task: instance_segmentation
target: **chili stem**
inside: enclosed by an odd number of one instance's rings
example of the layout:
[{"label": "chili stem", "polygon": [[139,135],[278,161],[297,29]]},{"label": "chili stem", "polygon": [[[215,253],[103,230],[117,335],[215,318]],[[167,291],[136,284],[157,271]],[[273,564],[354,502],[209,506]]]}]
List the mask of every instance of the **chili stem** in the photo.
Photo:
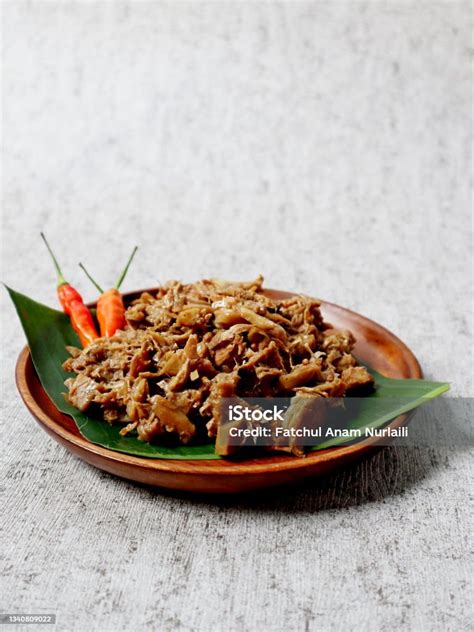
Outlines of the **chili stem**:
[{"label": "chili stem", "polygon": [[119,278],[115,287],[118,291],[126,275],[138,248],[136,245],[132,252],[126,265]]},{"label": "chili stem", "polygon": [[61,270],[57,260],[45,236],[42,231],[40,234],[50,254],[56,270],[57,274],[58,286],[68,284],[64,277]]},{"label": "chili stem", "polygon": [[104,292],[103,290],[93,278],[87,270],[82,263],[79,263],[80,268],[81,268],[89,279],[98,290],[102,295]]}]

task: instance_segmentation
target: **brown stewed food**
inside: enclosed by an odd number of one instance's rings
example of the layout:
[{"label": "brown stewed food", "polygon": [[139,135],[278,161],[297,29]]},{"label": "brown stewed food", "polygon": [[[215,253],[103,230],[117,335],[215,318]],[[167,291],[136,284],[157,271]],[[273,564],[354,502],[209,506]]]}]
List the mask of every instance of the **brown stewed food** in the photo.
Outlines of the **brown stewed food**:
[{"label": "brown stewed food", "polygon": [[220,403],[222,398],[237,397],[342,397],[356,389],[371,386],[374,380],[365,367],[359,365],[352,353],[355,340],[349,331],[334,329],[323,321],[318,300],[301,295],[275,301],[262,290],[263,277],[247,283],[234,283],[211,279],[189,284],[171,281],[152,293],[145,292],[126,309],[126,327],[110,337],[99,338],[83,349],[68,347],[71,356],[63,365],[66,371],[77,374],[66,381],[68,401],[79,410],[93,412],[109,423],[122,425],[121,434],[136,433],[141,441],[156,442],[171,436],[183,444],[195,441],[204,436],[215,437],[220,423]]}]

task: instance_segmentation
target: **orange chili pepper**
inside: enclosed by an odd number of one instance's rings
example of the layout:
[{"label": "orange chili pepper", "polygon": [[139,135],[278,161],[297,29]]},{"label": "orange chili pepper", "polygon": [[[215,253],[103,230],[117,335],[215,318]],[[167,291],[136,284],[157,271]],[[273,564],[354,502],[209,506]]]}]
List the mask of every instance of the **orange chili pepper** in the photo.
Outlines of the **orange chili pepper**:
[{"label": "orange chili pepper", "polygon": [[56,259],[43,233],[40,234],[52,258],[58,276],[57,291],[59,301],[65,314],[69,316],[73,328],[78,335],[82,346],[85,347],[99,337],[95,327],[92,315],[89,309],[85,305],[81,296],[76,289],[66,282]]},{"label": "orange chili pepper", "polygon": [[113,336],[117,330],[124,328],[126,324],[125,315],[125,307],[119,289],[127,273],[131,263],[138,248],[135,247],[115,287],[105,291],[101,288],[91,276],[82,263],[78,264],[101,294],[97,302],[97,316],[99,323],[101,336],[106,337]]},{"label": "orange chili pepper", "polygon": [[117,330],[125,328],[125,309],[120,292],[115,288],[111,288],[101,294],[97,302],[97,316],[100,327],[101,336],[111,337]]}]

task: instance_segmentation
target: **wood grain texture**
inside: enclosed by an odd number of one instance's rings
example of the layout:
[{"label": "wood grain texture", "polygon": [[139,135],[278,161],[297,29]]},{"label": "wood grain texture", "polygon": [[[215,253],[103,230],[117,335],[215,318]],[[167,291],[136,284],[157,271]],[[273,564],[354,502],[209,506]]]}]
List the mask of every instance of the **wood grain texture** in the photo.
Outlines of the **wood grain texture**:
[{"label": "wood grain texture", "polygon": [[[66,274],[91,301],[96,296],[75,267],[80,260],[104,283],[113,283],[124,258],[136,242],[142,246],[124,287],[136,288],[173,278],[191,280],[211,276],[247,280],[262,272],[267,286],[290,288],[344,305],[385,325],[414,349],[428,379],[452,382],[451,396],[474,396],[472,376],[471,261],[471,4],[422,2],[351,2],[220,3],[102,2],[3,2],[2,281],[46,304],[55,304],[54,272],[38,236],[43,229],[60,257]],[[472,518],[472,453],[466,448],[388,448],[352,468],[302,488],[256,494],[251,498],[197,498],[157,493],[105,474],[68,454],[33,423],[16,392],[13,368],[25,340],[12,306],[2,290],[1,535],[0,611],[7,612],[57,612],[57,632],[187,630],[360,632],[458,632],[472,629],[470,533]]]}]

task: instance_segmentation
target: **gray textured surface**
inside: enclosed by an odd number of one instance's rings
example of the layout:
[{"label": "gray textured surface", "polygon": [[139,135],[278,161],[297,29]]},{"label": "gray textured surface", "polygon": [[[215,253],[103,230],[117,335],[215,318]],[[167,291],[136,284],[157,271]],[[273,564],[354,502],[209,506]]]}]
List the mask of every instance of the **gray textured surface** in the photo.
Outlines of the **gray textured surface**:
[{"label": "gray textured surface", "polygon": [[[451,395],[473,395],[470,227],[471,109],[470,55],[472,12],[470,3],[242,3],[212,4],[3,2],[3,159],[2,278],[15,288],[54,305],[53,271],[37,235],[45,229],[72,280],[81,279],[74,265],[81,258],[105,284],[114,279],[129,249],[137,241],[143,248],[127,280],[128,289],[173,277],[189,280],[207,275],[245,279],[263,271],[269,285],[315,294],[358,310],[391,328],[415,350],[429,378],[452,381]],[[389,448],[353,469],[305,487],[232,500],[176,497],[140,488],[105,475],[73,458],[46,436],[29,417],[14,390],[13,367],[24,336],[2,292],[2,411],[3,570],[0,611],[58,613],[57,630],[468,630],[471,618],[469,542],[472,466],[468,451]],[[94,297],[86,283],[82,283],[87,298]]]}]

